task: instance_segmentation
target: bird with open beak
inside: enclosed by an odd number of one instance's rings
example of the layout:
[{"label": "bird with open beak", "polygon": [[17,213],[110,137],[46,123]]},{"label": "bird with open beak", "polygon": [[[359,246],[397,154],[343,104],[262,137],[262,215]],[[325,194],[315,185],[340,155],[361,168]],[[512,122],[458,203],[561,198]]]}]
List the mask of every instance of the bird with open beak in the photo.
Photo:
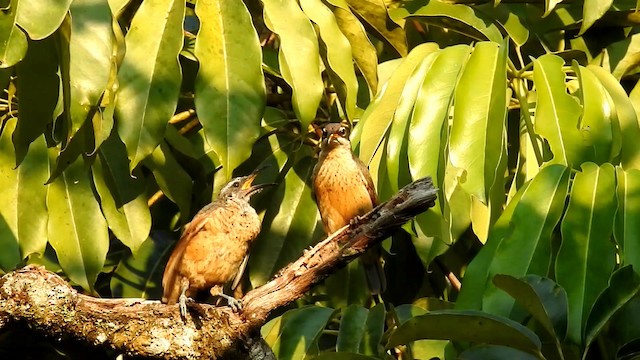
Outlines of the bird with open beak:
[{"label": "bird with open beak", "polygon": [[262,167],[247,176],[234,178],[222,188],[217,199],[200,210],[190,223],[186,225],[183,233],[172,253],[165,269],[162,280],[163,292],[162,301],[167,304],[179,303],[181,315],[186,318],[187,308],[187,300],[201,290],[209,289],[212,296],[226,299],[228,304],[235,312],[241,308],[241,301],[223,293],[225,285],[233,282],[232,289],[237,286],[247,261],[250,245],[257,236],[261,227],[261,221],[255,210],[250,204],[250,198],[266,187],[274,184],[252,185]]}]

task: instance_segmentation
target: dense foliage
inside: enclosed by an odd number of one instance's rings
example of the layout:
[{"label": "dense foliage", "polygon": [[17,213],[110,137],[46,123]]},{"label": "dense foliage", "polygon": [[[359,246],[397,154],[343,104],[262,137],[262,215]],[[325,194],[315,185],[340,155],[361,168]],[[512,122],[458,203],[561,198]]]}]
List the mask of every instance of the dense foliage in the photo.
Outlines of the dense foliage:
[{"label": "dense foliage", "polygon": [[[346,120],[354,124],[351,144],[369,166],[382,201],[413,180],[430,175],[440,190],[438,204],[384,243],[388,289],[377,306],[368,295],[362,271],[354,262],[263,327],[262,333],[280,359],[335,359],[404,358],[521,359],[629,359],[640,352],[640,275],[640,90],[637,86],[640,42],[636,1],[588,0],[492,1],[272,0],[80,0],[5,0],[0,15],[0,84],[4,90],[0,104],[0,268],[6,272],[31,262],[64,274],[71,283],[97,296],[160,298],[159,278],[181,227],[234,175],[244,175],[260,165],[271,165],[257,181],[276,181],[279,187],[258,196],[255,206],[264,217],[262,231],[252,250],[244,289],[258,286],[324,236],[308,182],[314,161],[314,122]],[[0,335],[1,348],[26,351],[9,331]]]}]

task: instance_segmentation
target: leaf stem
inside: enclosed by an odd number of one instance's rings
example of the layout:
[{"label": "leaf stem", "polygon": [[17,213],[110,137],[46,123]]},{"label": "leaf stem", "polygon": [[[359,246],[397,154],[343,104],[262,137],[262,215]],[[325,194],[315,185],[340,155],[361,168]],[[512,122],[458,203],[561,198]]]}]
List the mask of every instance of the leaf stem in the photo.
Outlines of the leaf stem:
[{"label": "leaf stem", "polygon": [[527,91],[524,85],[524,80],[520,78],[513,78],[514,91],[518,100],[520,104],[520,112],[528,132],[533,150],[537,160],[538,166],[542,166],[543,160],[541,149],[537,146],[536,135],[534,131],[532,120],[530,115],[529,110],[528,102],[526,98],[526,93]]}]

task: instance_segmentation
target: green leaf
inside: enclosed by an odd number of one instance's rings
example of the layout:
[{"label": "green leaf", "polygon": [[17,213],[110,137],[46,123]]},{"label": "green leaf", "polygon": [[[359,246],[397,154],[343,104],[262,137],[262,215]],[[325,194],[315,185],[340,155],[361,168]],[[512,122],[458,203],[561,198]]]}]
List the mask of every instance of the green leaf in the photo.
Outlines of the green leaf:
[{"label": "green leaf", "polygon": [[4,169],[0,173],[0,200],[3,205],[0,209],[0,261],[0,267],[5,271],[10,271],[25,257],[33,253],[43,253],[47,240],[46,232],[47,214],[45,201],[47,188],[44,184],[48,175],[47,170],[48,160],[45,141],[42,137],[33,143],[32,150],[21,166],[14,170],[15,159],[13,148],[10,137],[16,125],[16,120],[6,121],[0,140],[0,166]]},{"label": "green leaf", "polygon": [[545,55],[533,60],[534,66],[534,82],[537,92],[536,116],[535,131],[547,140],[553,154],[551,162],[576,167],[584,161],[586,149],[583,145],[582,137],[578,128],[578,122],[581,111],[581,107],[572,96],[567,94],[565,86],[565,75],[562,69],[564,62],[560,57],[553,55]]},{"label": "green leaf", "polygon": [[526,360],[536,360],[540,358],[533,355],[507,346],[484,345],[471,348],[459,354],[458,360],[483,360],[487,359],[498,360],[509,360],[513,359]]},{"label": "green leaf", "polygon": [[92,191],[91,179],[82,157],[70,164],[67,168],[56,180],[49,185],[49,190],[47,194],[47,207],[49,211],[48,232],[48,240],[55,250],[59,261],[62,268],[70,280],[88,290],[93,291],[93,286],[104,264],[109,245],[107,225]]},{"label": "green leaf", "polygon": [[306,129],[314,118],[323,93],[323,85],[320,72],[319,61],[319,51],[317,38],[313,27],[296,2],[291,1],[263,0],[265,22],[270,29],[280,37],[279,59],[280,69],[284,78],[293,89],[293,107],[299,120],[302,124],[302,129]]},{"label": "green leaf", "polygon": [[615,210],[617,206],[615,196],[615,174],[614,167],[608,163],[599,167],[592,163],[583,163],[581,172],[575,175],[567,210],[561,226],[562,243],[558,252],[555,266],[557,282],[567,291],[569,302],[569,339],[576,344],[582,344],[582,330],[588,314],[598,295],[606,286],[615,264],[615,248],[611,240]]},{"label": "green leaf", "polygon": [[369,310],[357,304],[353,304],[342,309],[342,313],[339,331],[336,344],[336,351],[341,352],[345,352],[360,353],[360,343],[362,340],[366,327],[366,322]]},{"label": "green leaf", "polygon": [[68,39],[68,61],[68,73],[62,72],[65,101],[65,108],[71,121],[68,137],[73,137],[99,104],[102,95],[105,90],[111,74],[113,46],[115,40],[112,25],[111,11],[107,0],[74,0],[69,9],[70,15],[71,33]]},{"label": "green leaf", "polygon": [[375,48],[368,37],[365,29],[362,24],[352,12],[345,0],[328,0],[329,3],[335,6],[333,10],[337,23],[341,31],[350,43],[351,47],[352,56],[358,68],[364,77],[369,88],[371,99],[377,93],[378,81],[378,75],[377,71],[378,61],[377,53]]},{"label": "green leaf", "polygon": [[23,1],[19,1],[16,17],[16,22],[29,36],[33,40],[41,40],[51,35],[61,24],[66,15],[73,0],[40,0],[36,6],[29,2]]},{"label": "green leaf", "polygon": [[367,108],[361,118],[358,126],[356,126],[352,134],[352,147],[360,146],[360,157],[365,164],[370,163],[375,154],[384,140],[400,97],[404,88],[405,83],[414,70],[428,54],[437,51],[437,45],[431,43],[418,45],[402,61],[382,88],[375,99]]},{"label": "green leaf", "polygon": [[[455,96],[454,118],[450,138],[450,151],[449,156],[452,164],[462,170],[460,181],[462,188],[482,202],[487,205],[490,188],[497,176],[503,176],[496,173],[502,152],[506,113],[507,100],[506,95],[506,73],[507,43],[497,44],[490,41],[476,44],[469,60],[466,65],[456,89]],[[478,92],[477,88],[482,88],[483,92]]]},{"label": "green leaf", "polygon": [[636,146],[637,139],[640,138],[640,126],[632,103],[621,84],[613,77],[613,75],[601,67],[590,65],[586,68],[591,71],[598,79],[604,87],[612,99],[618,122],[617,126],[613,125],[613,142],[616,143],[616,138],[621,137],[621,150],[620,162],[624,169],[635,168],[640,169],[640,147]]},{"label": "green leaf", "polygon": [[[394,19],[398,19],[415,18],[422,19],[429,24],[451,29],[478,40],[488,40],[498,43],[502,43],[503,38],[498,27],[491,22],[484,19],[486,17],[473,8],[463,4],[449,4],[438,1],[430,1],[424,6],[417,8],[415,6],[399,7],[390,11],[390,13]],[[416,5],[421,2],[415,2]]]},{"label": "green leaf", "polygon": [[110,138],[106,140],[99,150],[99,154],[92,167],[93,178],[96,189],[100,197],[101,207],[110,228],[118,239],[130,249],[135,256],[139,246],[147,239],[151,226],[151,215],[148,206],[144,178],[141,172],[136,171],[135,178],[130,174],[126,157],[126,150],[124,145],[117,137],[115,131]]},{"label": "green leaf", "polygon": [[366,327],[360,346],[360,352],[366,355],[379,355],[382,350],[381,340],[383,336],[385,325],[385,319],[386,311],[383,303],[379,303],[369,310],[369,311],[366,323]]},{"label": "green leaf", "polygon": [[580,126],[584,145],[590,147],[593,154],[592,161],[598,164],[606,162],[618,155],[620,148],[613,150],[613,126],[617,121],[616,116],[612,109],[614,109],[614,105],[608,93],[600,83],[597,77],[586,68],[578,65],[575,59],[572,66],[576,74],[580,84],[580,92],[583,110],[583,115],[581,119]]},{"label": "green leaf", "polygon": [[16,22],[18,0],[11,0],[7,5],[6,1],[2,3],[6,6],[6,10],[0,11],[0,68],[6,68],[14,65],[23,59],[27,51],[27,37],[17,25]]},{"label": "green leaf", "polygon": [[195,104],[199,119],[202,124],[207,141],[218,155],[227,179],[231,178],[233,169],[249,157],[252,144],[259,137],[260,123],[266,100],[264,79],[261,67],[261,47],[249,13],[241,0],[205,0],[197,2],[195,11],[201,23],[195,46],[195,54],[199,61],[199,68],[195,83]]},{"label": "green leaf", "polygon": [[[443,340],[418,340],[409,344],[411,353],[415,359],[430,359],[435,358],[444,359],[444,348],[450,342]],[[401,324],[416,316],[424,315],[428,311],[421,307],[411,304],[402,304],[395,308],[394,310],[398,320],[399,324]],[[433,300],[433,298],[429,298],[426,300]]]},{"label": "green leaf", "polygon": [[614,233],[617,243],[621,247],[622,259],[622,264],[627,265],[632,265],[637,272],[640,272],[640,222],[636,219],[640,219],[640,169],[625,170],[618,168],[616,169],[617,185],[617,198],[618,208],[615,215],[615,222]]},{"label": "green leaf", "polygon": [[356,97],[358,90],[358,84],[351,54],[352,53],[351,46],[348,40],[341,31],[338,25],[337,20],[331,11],[325,6],[321,0],[301,0],[300,3],[302,9],[312,22],[316,24],[318,28],[321,40],[320,45],[321,53],[330,78],[339,99],[344,112],[348,120],[353,120],[355,116],[356,104]]},{"label": "green leaf", "polygon": [[584,342],[586,350],[592,344],[596,337],[604,328],[609,321],[619,310],[636,296],[640,290],[640,277],[631,266],[626,266],[621,268],[613,273],[609,282],[609,286],[599,295],[590,312],[584,328]]},{"label": "green leaf", "polygon": [[[447,127],[443,126],[448,123],[449,115],[453,100],[454,90],[459,78],[462,69],[469,57],[470,49],[467,45],[456,45],[441,50],[424,79],[415,102],[409,127],[408,146],[408,160],[410,173],[413,179],[431,176],[435,187],[441,188],[444,178],[443,169],[445,165],[441,159],[445,159],[444,152],[447,142]],[[442,203],[441,196],[439,196],[434,207],[428,210],[426,214],[417,216],[416,220],[423,232],[431,235],[440,233],[442,217]]]},{"label": "green leaf", "polygon": [[371,298],[366,280],[366,275],[363,267],[359,261],[353,261],[343,268],[332,274],[324,281],[326,292],[329,299],[326,305],[336,308],[344,308],[351,304],[362,304],[367,302]]},{"label": "green leaf", "polygon": [[508,236],[512,230],[510,224],[516,208],[530,183],[525,183],[518,191],[507,205],[503,212],[489,233],[487,241],[478,254],[473,259],[470,263],[464,277],[461,291],[455,304],[456,309],[469,309],[480,310],[482,307],[482,298],[490,280],[489,273],[489,268],[495,256],[497,249],[506,236]]},{"label": "green leaf", "polygon": [[477,311],[438,310],[410,319],[401,325],[391,334],[387,348],[393,347],[421,339],[435,339],[459,341],[467,341],[475,343],[482,343],[509,346],[536,355],[540,354],[541,343],[537,336],[530,330],[522,325],[511,320]]},{"label": "green leaf", "polygon": [[354,13],[361,19],[369,25],[370,32],[373,32],[373,35],[391,45],[400,56],[405,57],[408,52],[406,41],[406,37],[404,29],[393,22],[389,16],[384,2],[375,0],[346,0]]},{"label": "green leaf", "polygon": [[561,3],[564,0],[545,0],[545,11],[543,17],[545,17],[547,16],[553,11],[557,4]]},{"label": "green leaf", "polygon": [[178,206],[182,218],[185,219],[190,215],[190,211],[192,188],[192,180],[188,173],[184,170],[172,153],[169,147],[166,143],[162,142],[144,162],[144,165],[151,170],[156,182],[163,193],[173,202]]},{"label": "green leaf", "polygon": [[513,297],[529,314],[531,314],[556,341],[564,339],[567,329],[567,318],[568,312],[567,295],[563,288],[553,281],[553,280],[535,275],[528,275],[520,279],[507,275],[499,275],[495,276],[493,281],[497,287],[503,290]]},{"label": "green leaf", "polygon": [[158,299],[162,294],[161,280],[164,270],[165,265],[175,242],[167,233],[162,233],[158,232],[153,234],[141,244],[135,256],[128,254],[121,260],[110,281],[110,289],[114,297],[131,298]]},{"label": "green leaf", "polygon": [[396,193],[400,188],[411,181],[411,177],[409,171],[407,148],[408,140],[410,136],[408,132],[409,119],[412,114],[418,93],[425,79],[426,74],[430,71],[435,60],[438,58],[439,52],[435,52],[427,55],[424,59],[414,70],[407,80],[400,96],[390,127],[389,135],[386,145],[387,175],[391,188],[391,192]]},{"label": "green leaf", "polygon": [[[552,234],[562,215],[569,185],[570,169],[561,165],[551,165],[543,168],[522,193],[509,222],[509,232],[505,234],[493,255],[493,259],[488,269],[489,279],[498,274],[505,274],[517,277],[521,277],[527,274],[535,274],[541,276],[547,276],[551,264],[552,250]],[[486,290],[483,299],[483,310],[494,314],[508,317],[512,312],[514,303],[512,298],[490,285]]]},{"label": "green leaf", "polygon": [[584,0],[583,11],[583,19],[581,27],[578,36],[583,35],[587,29],[588,29],[599,19],[607,12],[613,3],[613,0]]},{"label": "green leaf", "polygon": [[[313,171],[314,161],[309,157],[300,157],[292,169],[287,169],[286,174],[273,195],[265,214],[261,233],[253,245],[252,254],[249,261],[249,266],[251,270],[250,277],[253,286],[258,286],[263,284],[278,270],[300,256],[304,249],[315,243],[323,232],[319,220],[319,215],[311,194],[311,188],[306,184]],[[286,208],[280,205],[287,204]]]},{"label": "green leaf", "polygon": [[297,359],[302,359],[312,351],[318,337],[333,313],[333,309],[315,306],[310,306],[302,308],[288,311],[282,317],[282,323],[279,330],[279,335],[275,342],[269,344],[277,358],[280,360]]},{"label": "green leaf", "polygon": [[479,11],[483,15],[482,18],[489,18],[493,20],[493,23],[502,28],[515,44],[517,47],[521,47],[529,40],[531,31],[530,26],[527,22],[526,18],[515,8],[519,5],[515,5],[504,3],[500,6],[494,7],[493,4],[488,3],[486,4],[476,5],[472,8]]},{"label": "green leaf", "polygon": [[18,166],[26,154],[30,144],[42,135],[49,124],[53,121],[59,94],[60,80],[57,74],[58,70],[58,59],[56,55],[55,43],[54,38],[38,41],[31,41],[25,58],[16,66],[17,76],[17,95],[19,99],[19,119],[12,138],[16,151],[16,162]]},{"label": "green leaf", "polygon": [[183,31],[182,26],[185,9],[184,1],[174,0],[159,0],[150,2],[143,2],[134,17],[126,37],[126,52],[118,74],[119,90],[115,109],[118,120],[118,133],[125,144],[130,162],[129,169],[133,170],[137,164],[154,151],[163,138],[168,121],[176,109],[182,75],[178,59],[183,42]]}]

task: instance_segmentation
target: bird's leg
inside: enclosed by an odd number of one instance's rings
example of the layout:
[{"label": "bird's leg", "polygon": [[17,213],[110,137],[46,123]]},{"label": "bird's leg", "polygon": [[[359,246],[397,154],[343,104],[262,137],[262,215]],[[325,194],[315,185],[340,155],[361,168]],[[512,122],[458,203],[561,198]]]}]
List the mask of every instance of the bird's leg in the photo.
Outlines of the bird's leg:
[{"label": "bird's leg", "polygon": [[180,313],[183,318],[186,318],[187,312],[187,302],[192,300],[186,296],[186,291],[188,290],[189,286],[189,281],[188,279],[183,277],[181,280],[181,293],[179,297],[179,303]]},{"label": "bird's leg", "polygon": [[231,296],[224,294],[221,286],[215,286],[210,289],[210,293],[213,297],[217,297],[222,298],[226,300],[228,304],[234,312],[239,312],[242,308],[242,301]]}]

